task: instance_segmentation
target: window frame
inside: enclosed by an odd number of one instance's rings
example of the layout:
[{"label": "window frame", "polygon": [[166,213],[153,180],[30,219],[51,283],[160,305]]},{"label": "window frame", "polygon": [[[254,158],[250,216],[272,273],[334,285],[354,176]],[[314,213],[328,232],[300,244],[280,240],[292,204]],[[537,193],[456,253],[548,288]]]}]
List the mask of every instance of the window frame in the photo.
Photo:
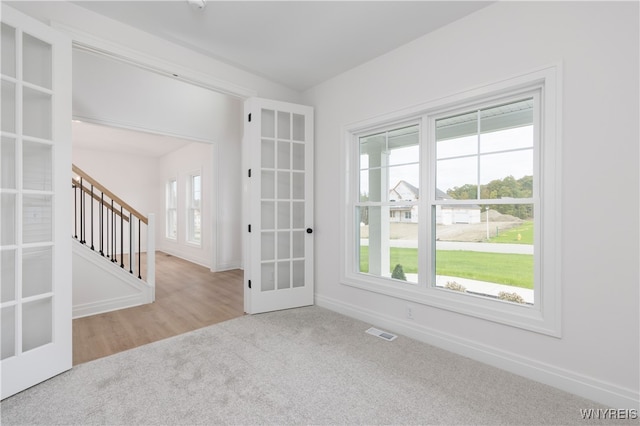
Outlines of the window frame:
[{"label": "window frame", "polygon": [[[202,246],[202,203],[203,189],[202,184],[203,182],[201,170],[197,170],[188,174],[186,193],[187,194],[185,227],[186,235],[186,241],[188,244],[200,247]],[[195,225],[192,220],[191,212],[197,210],[200,212],[200,239],[198,240],[193,239],[193,232]],[[194,188],[193,181],[195,177],[200,177],[200,205],[198,208],[194,207]]]},{"label": "window frame", "polygon": [[[344,126],[345,144],[343,151],[344,168],[341,204],[345,213],[341,219],[341,284],[393,297],[556,337],[561,337],[561,258],[561,199],[560,188],[561,142],[560,133],[561,114],[560,65],[556,64],[514,77],[446,97],[414,107],[350,125]],[[534,305],[523,305],[451,291],[430,285],[430,277],[435,266],[431,241],[432,212],[431,203],[435,196],[431,183],[435,178],[435,120],[456,112],[488,106],[511,99],[520,99],[537,92],[539,106],[534,110],[534,133],[534,165],[534,228],[535,266]],[[420,159],[421,169],[420,186],[425,189],[418,203],[419,243],[419,270],[421,271],[418,285],[357,272],[358,262],[354,213],[355,200],[358,195],[359,158],[358,141],[360,137],[382,130],[396,128],[416,120],[420,121]]]},{"label": "window frame", "polygon": [[[165,188],[165,238],[172,241],[177,241],[178,237],[178,181],[177,177],[171,177],[166,181]],[[174,227],[175,231],[175,236],[170,236],[170,221],[172,217],[171,212],[173,212],[173,217],[175,221]],[[172,198],[172,185],[175,190]]]}]

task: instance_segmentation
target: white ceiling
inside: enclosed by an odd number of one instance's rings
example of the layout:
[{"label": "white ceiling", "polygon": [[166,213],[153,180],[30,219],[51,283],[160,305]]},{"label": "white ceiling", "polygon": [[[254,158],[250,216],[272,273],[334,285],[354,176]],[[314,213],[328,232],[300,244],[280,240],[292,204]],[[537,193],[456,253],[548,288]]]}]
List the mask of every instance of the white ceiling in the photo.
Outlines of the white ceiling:
[{"label": "white ceiling", "polygon": [[301,91],[309,88],[463,17],[492,3],[481,1],[208,1],[205,8],[200,10],[188,4],[186,0],[173,1],[76,1],[78,5],[167,40]]},{"label": "white ceiling", "polygon": [[193,142],[188,140],[172,137],[137,131],[123,129],[84,122],[74,121],[72,125],[72,139],[73,149],[81,149],[124,154],[137,157],[151,157],[158,158]]}]

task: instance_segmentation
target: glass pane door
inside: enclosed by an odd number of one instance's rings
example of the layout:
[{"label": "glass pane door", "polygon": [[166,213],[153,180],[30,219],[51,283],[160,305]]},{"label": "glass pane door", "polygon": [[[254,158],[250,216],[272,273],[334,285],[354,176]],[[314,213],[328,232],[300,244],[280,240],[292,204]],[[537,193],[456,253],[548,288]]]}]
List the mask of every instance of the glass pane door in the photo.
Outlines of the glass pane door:
[{"label": "glass pane door", "polygon": [[252,279],[256,284],[253,297],[253,312],[313,304],[311,264],[313,246],[312,211],[312,156],[313,152],[312,137],[312,108],[302,106],[263,100],[256,100],[260,105],[255,110],[259,119],[254,122],[254,148],[248,150],[254,158],[258,171],[250,181],[255,193],[254,229],[250,243],[254,245],[255,260]]},{"label": "glass pane door", "polygon": [[[3,5],[1,69],[2,89],[1,105],[2,115],[1,135],[0,208],[2,214],[0,230],[1,280],[0,307],[2,322],[0,349],[2,368],[2,399],[71,367],[70,313],[70,232],[62,232],[69,217],[68,182],[61,179],[70,169],[70,41],[42,24]],[[60,68],[55,80],[53,70],[55,63],[66,64],[67,70]]]}]

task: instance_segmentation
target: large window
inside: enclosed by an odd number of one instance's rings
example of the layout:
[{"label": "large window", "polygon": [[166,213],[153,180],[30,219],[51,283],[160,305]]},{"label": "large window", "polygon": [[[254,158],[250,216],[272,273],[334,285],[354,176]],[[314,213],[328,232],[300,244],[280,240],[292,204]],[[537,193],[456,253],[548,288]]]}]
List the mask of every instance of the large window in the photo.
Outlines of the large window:
[{"label": "large window", "polygon": [[202,192],[201,185],[201,178],[200,174],[189,175],[188,190],[187,224],[187,239],[190,243],[201,244],[201,196]]},{"label": "large window", "polygon": [[166,237],[170,239],[177,239],[177,179],[170,179],[166,185]]},{"label": "large window", "polygon": [[559,335],[559,263],[557,258],[559,239],[559,195],[556,188],[559,175],[557,168],[560,151],[557,129],[556,67],[434,102],[413,112],[384,118],[387,124],[381,126],[376,120],[347,130],[348,144],[348,188],[344,263],[342,278],[345,284],[553,335]]}]

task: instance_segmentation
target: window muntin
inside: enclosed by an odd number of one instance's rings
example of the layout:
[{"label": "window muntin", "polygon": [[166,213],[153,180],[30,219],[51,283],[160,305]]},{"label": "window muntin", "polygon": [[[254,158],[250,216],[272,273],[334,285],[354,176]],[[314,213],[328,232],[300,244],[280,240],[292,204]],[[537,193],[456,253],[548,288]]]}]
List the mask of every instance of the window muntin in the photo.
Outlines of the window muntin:
[{"label": "window muntin", "polygon": [[177,179],[170,179],[166,185],[166,238],[171,239],[177,239],[177,200]]},{"label": "window muntin", "polygon": [[188,196],[187,223],[187,238],[189,242],[196,244],[201,244],[202,238],[202,225],[201,211],[202,199],[202,182],[200,174],[190,175],[189,181]]}]

